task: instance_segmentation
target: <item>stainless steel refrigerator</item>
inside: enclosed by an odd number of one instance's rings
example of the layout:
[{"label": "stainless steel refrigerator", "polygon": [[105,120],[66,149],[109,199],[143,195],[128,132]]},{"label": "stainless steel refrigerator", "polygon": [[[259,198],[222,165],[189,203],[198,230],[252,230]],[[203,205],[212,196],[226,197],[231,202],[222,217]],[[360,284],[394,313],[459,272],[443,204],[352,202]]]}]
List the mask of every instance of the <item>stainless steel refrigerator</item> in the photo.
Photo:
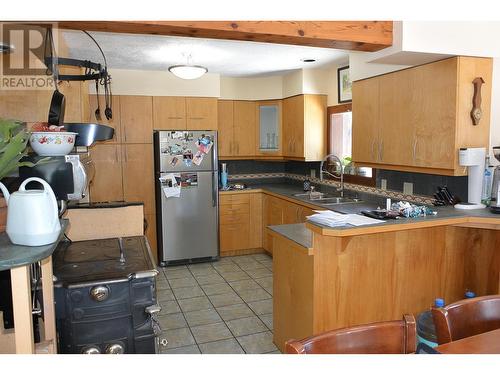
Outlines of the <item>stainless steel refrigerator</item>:
[{"label": "stainless steel refrigerator", "polygon": [[215,260],[219,255],[218,224],[218,184],[217,131],[186,131],[170,130],[154,132],[156,212],[157,220],[157,237],[159,260],[161,266],[184,263]]}]

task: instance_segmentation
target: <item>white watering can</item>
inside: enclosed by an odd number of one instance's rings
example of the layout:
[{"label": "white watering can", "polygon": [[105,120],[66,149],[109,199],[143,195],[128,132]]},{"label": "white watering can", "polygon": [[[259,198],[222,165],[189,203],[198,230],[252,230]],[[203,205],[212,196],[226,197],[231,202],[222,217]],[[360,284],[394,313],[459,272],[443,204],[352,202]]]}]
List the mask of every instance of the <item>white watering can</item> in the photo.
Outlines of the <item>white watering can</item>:
[{"label": "white watering can", "polygon": [[[34,246],[38,246],[50,244],[55,242],[60,234],[61,228],[58,213],[58,207],[56,198],[52,189],[48,183],[42,179],[35,177],[25,179],[17,192],[10,194],[4,185],[0,181],[0,188],[5,198],[8,207],[6,231],[12,243],[19,245]],[[44,190],[25,190],[27,183],[35,181],[43,185]]]}]

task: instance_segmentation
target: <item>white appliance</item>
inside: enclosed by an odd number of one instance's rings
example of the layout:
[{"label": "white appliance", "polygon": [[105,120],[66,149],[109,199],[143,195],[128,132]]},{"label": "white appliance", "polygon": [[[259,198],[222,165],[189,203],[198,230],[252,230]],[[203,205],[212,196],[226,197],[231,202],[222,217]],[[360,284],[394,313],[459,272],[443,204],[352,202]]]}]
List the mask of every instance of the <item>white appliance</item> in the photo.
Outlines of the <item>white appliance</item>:
[{"label": "white appliance", "polygon": [[[47,182],[37,177],[25,179],[20,186],[18,191],[10,194],[4,185],[0,182],[0,188],[8,205],[6,231],[12,243],[19,245],[32,246],[40,246],[50,244],[56,241],[60,233],[61,229],[58,213],[58,205],[53,190]],[[44,190],[26,190],[26,185],[34,180],[43,186]]]},{"label": "white appliance", "polygon": [[468,202],[457,204],[454,207],[458,209],[478,209],[486,207],[481,201],[483,178],[484,169],[486,152],[486,148],[461,148],[459,152],[459,165],[468,167]]}]

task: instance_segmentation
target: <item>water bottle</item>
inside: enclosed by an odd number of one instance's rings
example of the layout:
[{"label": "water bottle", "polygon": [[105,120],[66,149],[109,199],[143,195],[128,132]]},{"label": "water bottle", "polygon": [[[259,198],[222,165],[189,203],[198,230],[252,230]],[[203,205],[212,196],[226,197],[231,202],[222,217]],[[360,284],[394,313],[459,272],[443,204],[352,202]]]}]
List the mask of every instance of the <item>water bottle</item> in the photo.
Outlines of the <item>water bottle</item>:
[{"label": "water bottle", "polygon": [[220,177],[221,181],[222,188],[223,190],[227,189],[228,176],[226,163],[222,163],[222,168]]},{"label": "water bottle", "polygon": [[467,290],[465,293],[465,299],[468,299],[476,297],[476,295],[473,291]]},{"label": "water bottle", "polygon": [[445,305],[445,300],[442,298],[436,298],[434,302],[434,307],[439,308],[444,307]]},{"label": "water bottle", "polygon": [[492,167],[490,167],[490,160],[489,156],[486,156],[485,169],[484,168],[483,179],[482,194],[481,198],[481,202],[484,204],[488,205],[490,201],[491,196],[492,182]]}]

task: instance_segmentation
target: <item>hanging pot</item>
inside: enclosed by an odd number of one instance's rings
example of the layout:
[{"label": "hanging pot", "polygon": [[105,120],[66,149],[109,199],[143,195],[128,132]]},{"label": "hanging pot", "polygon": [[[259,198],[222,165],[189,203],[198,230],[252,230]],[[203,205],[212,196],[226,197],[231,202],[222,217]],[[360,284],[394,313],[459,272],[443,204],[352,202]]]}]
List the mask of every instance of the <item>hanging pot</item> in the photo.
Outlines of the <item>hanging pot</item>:
[{"label": "hanging pot", "polygon": [[65,105],[65,99],[63,94],[56,89],[53,93],[49,111],[48,122],[51,125],[62,126],[64,125]]}]

